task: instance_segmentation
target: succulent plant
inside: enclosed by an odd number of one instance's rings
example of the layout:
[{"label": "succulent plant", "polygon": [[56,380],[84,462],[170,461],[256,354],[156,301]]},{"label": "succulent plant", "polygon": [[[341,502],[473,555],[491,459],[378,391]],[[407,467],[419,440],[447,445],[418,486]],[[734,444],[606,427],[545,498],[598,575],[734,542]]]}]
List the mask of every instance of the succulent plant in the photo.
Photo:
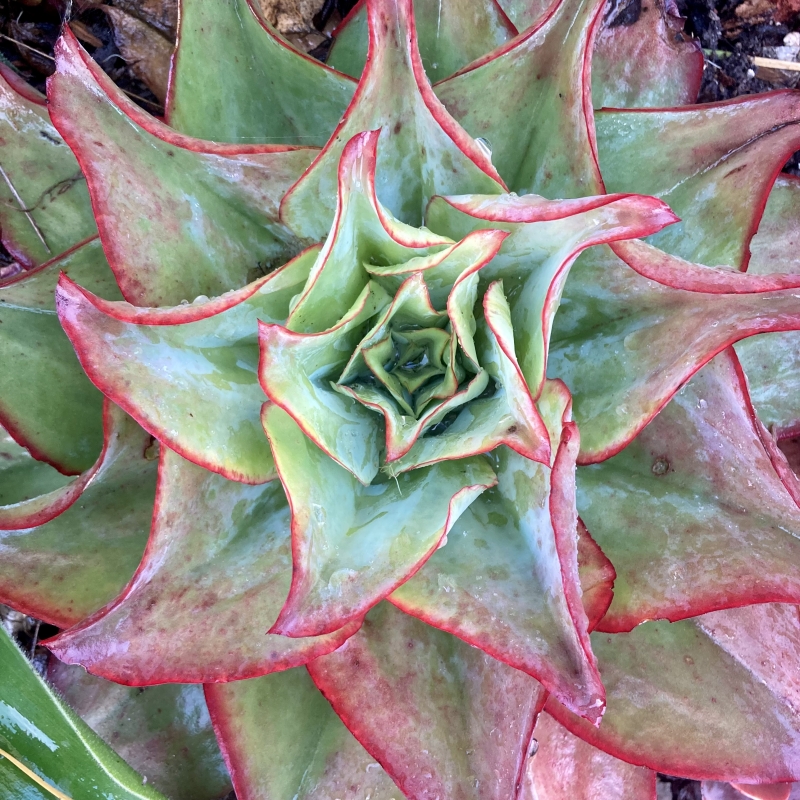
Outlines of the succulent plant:
[{"label": "succulent plant", "polygon": [[[211,722],[239,798],[655,798],[655,771],[742,786],[800,780],[797,670],[800,665],[800,485],[790,463],[800,420],[796,391],[800,293],[796,179],[775,176],[800,143],[800,95],[790,91],[694,106],[702,67],[700,50],[682,35],[672,0],[660,0],[622,23],[600,0],[413,0],[365,0],[339,29],[326,66],[298,52],[276,34],[247,0],[183,0],[164,122],[134,106],[65,29],[45,100],[2,67],[2,238],[23,271],[0,287],[0,421],[8,434],[0,451],[0,601],[63,630],[50,640],[52,682],[113,745],[130,743],[116,720],[141,714],[139,692],[175,716],[175,729],[123,754],[173,798],[212,799],[229,791],[211,737]],[[0,746],[23,764],[26,728],[0,716]],[[27,763],[61,792],[78,793],[78,779]],[[174,735],[183,754],[154,766],[152,754]],[[191,789],[175,780],[178,761],[196,779]]]}]

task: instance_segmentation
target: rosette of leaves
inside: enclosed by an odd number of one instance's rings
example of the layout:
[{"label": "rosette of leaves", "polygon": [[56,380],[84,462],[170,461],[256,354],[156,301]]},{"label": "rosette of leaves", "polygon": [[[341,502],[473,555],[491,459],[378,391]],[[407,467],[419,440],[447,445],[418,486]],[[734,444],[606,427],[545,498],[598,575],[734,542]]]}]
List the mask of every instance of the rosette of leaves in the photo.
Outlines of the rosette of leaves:
[{"label": "rosette of leaves", "polygon": [[[177,731],[195,731],[171,771],[196,769],[186,754],[208,745],[210,722],[185,716],[199,683],[239,798],[499,798],[551,795],[568,776],[571,796],[655,797],[654,770],[745,786],[800,778],[800,727],[796,715],[800,546],[800,485],[776,439],[797,431],[796,362],[785,346],[800,328],[800,274],[787,241],[796,235],[795,182],[774,177],[800,142],[800,98],[786,91],[709,106],[693,106],[702,60],[694,44],[679,38],[670,2],[623,26],[600,0],[558,0],[554,4],[408,0],[366,0],[340,28],[327,67],[291,49],[245,0],[216,4],[184,0],[164,122],[132,105],[67,31],[58,44],[47,104],[4,71],[2,241],[26,271],[0,289],[0,418],[4,427],[0,600],[64,629],[47,644],[59,661],[87,668],[82,678],[54,660],[53,680],[89,719],[93,690],[126,709],[170,684]],[[220,797],[229,787],[206,779],[191,797]],[[142,771],[147,747],[126,742],[125,757]],[[112,743],[119,730],[111,714],[94,724]]]}]

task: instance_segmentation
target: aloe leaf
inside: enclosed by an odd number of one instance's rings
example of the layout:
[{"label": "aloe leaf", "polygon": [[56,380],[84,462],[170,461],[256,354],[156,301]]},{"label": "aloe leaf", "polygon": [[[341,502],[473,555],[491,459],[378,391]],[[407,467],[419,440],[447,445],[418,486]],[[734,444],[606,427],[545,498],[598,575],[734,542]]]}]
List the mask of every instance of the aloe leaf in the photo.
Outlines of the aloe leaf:
[{"label": "aloe leaf", "polygon": [[571,201],[548,201],[536,195],[474,196],[435,197],[429,205],[426,221],[433,229],[442,231],[457,239],[478,228],[494,228],[510,232],[496,257],[480,273],[480,278],[485,281],[501,278],[509,295],[517,356],[524,376],[534,396],[538,396],[544,382],[551,329],[571,265],[581,251],[591,246],[624,238],[646,235],[674,222],[675,216],[662,202],[647,197],[610,195]]},{"label": "aloe leaf", "polygon": [[55,490],[70,482],[71,478],[60,473],[54,467],[33,458],[28,450],[20,445],[6,432],[0,427],[0,508],[16,504]]},{"label": "aloe leaf", "polygon": [[735,357],[727,350],[705,366],[623,452],[599,465],[578,469],[578,505],[582,518],[617,570],[614,599],[600,626],[605,631],[627,631],[646,619],[680,619],[718,609],[760,602],[800,602],[800,514],[788,475],[777,472],[772,460],[779,457],[750,405],[745,381]]},{"label": "aloe leaf", "polygon": [[704,58],[699,42],[683,32],[683,21],[674,0],[654,0],[649,4],[618,4],[607,10],[596,37],[592,63],[592,100],[595,108],[666,108],[696,103],[704,70]]},{"label": "aloe leaf", "polygon": [[74,156],[50,121],[45,100],[4,64],[0,66],[0,127],[2,162],[0,169],[0,228],[3,244],[22,266],[30,268],[51,260],[81,241],[95,234],[96,228],[81,168]]},{"label": "aloe leaf", "polygon": [[602,714],[604,692],[588,640],[588,621],[581,602],[578,566],[574,477],[579,441],[576,426],[570,420],[569,395],[562,383],[549,384],[539,406],[550,431],[553,465],[544,466],[503,448],[495,456],[498,484],[473,503],[449,534],[447,544],[436,551],[422,569],[390,596],[391,602],[410,614],[458,636],[499,659],[534,676],[573,711],[596,721]]},{"label": "aloe leaf", "polygon": [[54,122],[83,164],[103,244],[124,296],[132,303],[150,306],[172,305],[199,295],[216,295],[243,286],[258,268],[283,262],[300,249],[294,236],[277,221],[280,198],[311,162],[317,150],[305,148],[218,145],[179,135],[141,110],[112,83],[67,29],[56,49],[56,73],[49,81],[49,108]]},{"label": "aloe leaf", "polygon": [[0,564],[0,599],[17,609],[62,627],[74,624],[115,597],[136,569],[146,543],[154,497],[156,465],[151,448],[151,438],[117,407],[107,404],[105,412],[105,446],[97,463],[88,471],[68,484],[41,496],[0,508],[0,545],[4,554]]},{"label": "aloe leaf", "polygon": [[795,710],[797,702],[796,677],[800,648],[796,605],[768,604],[719,611],[682,622],[646,622],[627,634],[593,633],[592,642],[607,691],[607,709],[599,729],[563,709],[552,697],[546,709],[573,733],[617,758],[669,774],[697,778],[748,783],[775,783],[795,780],[800,773],[800,757],[797,746],[800,724]]},{"label": "aloe leaf", "polygon": [[[360,632],[338,650],[307,665],[312,678],[359,741],[384,768],[410,800],[432,797],[457,797],[466,800],[505,800],[518,798],[533,725],[545,693],[536,681],[528,676],[384,603],[369,613]],[[374,703],[364,703],[364,697],[374,698]]]},{"label": "aloe leaf", "polygon": [[146,785],[144,779],[132,769],[62,702],[37,674],[5,631],[0,628],[0,664],[3,676],[0,687],[0,785],[9,797],[42,800],[77,798],[93,800],[165,800],[164,796]]},{"label": "aloe leaf", "polygon": [[[795,287],[771,290],[773,285],[798,285],[794,276],[778,276],[777,280],[730,271],[708,270],[709,279],[702,289],[703,266],[689,264],[645,244],[625,242],[614,245],[637,270],[625,266],[608,248],[596,248],[586,253],[574,264],[554,326],[547,371],[562,378],[573,393],[575,418],[582,430],[582,447],[579,464],[596,463],[622,450],[699,368],[731,343],[762,332],[800,328],[800,294]],[[673,275],[685,273],[692,292],[667,286]]]},{"label": "aloe leaf", "polygon": [[343,800],[402,800],[403,795],[382,768],[347,729],[314,684],[304,668],[297,668],[255,679],[222,684],[206,684],[205,691],[210,713],[219,739],[225,743],[224,752],[239,800],[329,800],[334,797]]},{"label": "aloe leaf", "polygon": [[325,634],[357,619],[409,577],[427,560],[468,505],[497,479],[485,460],[477,458],[445,463],[407,473],[387,482],[364,486],[317,447],[281,408],[265,405],[263,420],[283,486],[292,509],[293,574],[289,596],[271,632],[291,636],[307,636]]},{"label": "aloe leaf", "polygon": [[656,774],[651,770],[626,763],[596,748],[572,734],[544,711],[538,716],[533,735],[536,744],[532,745],[522,800],[563,800],[566,796],[572,800],[595,800],[600,797],[618,800],[656,800]]},{"label": "aloe leaf", "polygon": [[265,23],[256,7],[248,0],[208,3],[201,0],[183,0],[180,4],[180,23],[167,100],[166,119],[170,126],[191,136],[214,141],[242,144],[283,144],[321,146],[327,141],[352,97],[356,82],[294,49]]},{"label": "aloe leaf", "polygon": [[419,54],[411,0],[367,0],[370,37],[370,58],[353,99],[331,139],[309,169],[284,198],[281,208],[281,218],[298,236],[318,240],[326,235],[334,217],[333,200],[336,196],[337,169],[344,146],[354,135],[371,130],[383,130],[384,140],[378,156],[378,167],[375,180],[380,201],[397,217],[410,225],[420,225],[427,201],[434,195],[471,191],[493,193],[503,190],[503,185],[489,158],[448,113],[434,94],[424,73]]},{"label": "aloe leaf", "polygon": [[662,198],[680,216],[681,222],[649,238],[650,243],[668,252],[694,262],[712,265],[723,264],[740,268],[746,267],[749,241],[758,226],[759,217],[777,172],[800,144],[800,100],[794,92],[777,92],[753,98],[739,98],[724,103],[663,110],[598,111],[595,120],[600,166],[606,188],[612,192],[636,191]]},{"label": "aloe leaf", "polygon": [[168,449],[162,447],[156,509],[147,551],[134,577],[117,598],[98,613],[49,641],[48,646],[62,661],[81,664],[92,673],[127,685],[149,685],[168,682],[207,682],[239,680],[293,667],[335,649],[359,627],[357,623],[325,636],[298,640],[264,633],[277,618],[289,590],[292,572],[289,508],[279,481],[257,487],[233,481],[189,463]]},{"label": "aloe leaf", "polygon": [[[463,0],[444,0],[440,3],[433,0],[415,0],[413,7],[416,26],[419,33],[419,51],[425,72],[432,84],[446,77],[514,37],[517,31],[496,0],[478,4]],[[350,13],[344,21],[334,32],[335,39],[326,64],[356,78],[360,77],[367,59],[368,37],[366,2],[360,2]]]},{"label": "aloe leaf", "polygon": [[[800,335],[793,332],[761,335],[736,344],[736,351],[748,378],[751,396],[760,418],[779,438],[800,431],[800,370],[797,365],[796,356]],[[751,242],[751,257],[747,271],[750,275],[762,275],[777,272],[799,274],[800,270],[797,247],[798,235],[797,207],[800,200],[800,181],[793,177],[780,175],[771,192],[757,233]]]},{"label": "aloe leaf", "polygon": [[[471,136],[485,139],[492,151],[492,162],[511,190],[519,193],[534,192],[550,197],[577,197],[600,192],[599,175],[592,148],[591,97],[588,75],[591,54],[588,49],[592,29],[597,23],[603,0],[555,0],[548,14],[531,29],[436,86],[436,94],[448,110]],[[469,191],[478,193],[484,191],[474,185]]]},{"label": "aloe leaf", "polygon": [[61,698],[106,742],[113,743],[115,751],[147,779],[147,784],[164,793],[172,800],[222,800],[231,791],[231,781],[218,747],[201,686],[191,685],[158,686],[141,690],[114,684],[88,674],[83,669],[63,664],[51,656],[48,665],[47,680],[58,692]]},{"label": "aloe leaf", "polygon": [[67,339],[64,335],[55,312],[53,292],[60,272],[74,276],[104,296],[115,300],[120,296],[98,240],[93,238],[29,273],[20,275],[0,288],[0,360],[4,366],[0,373],[0,424],[37,459],[47,462],[65,474],[77,474],[89,468],[96,459],[102,444],[102,396],[87,379]]},{"label": "aloe leaf", "polygon": [[61,322],[91,380],[154,436],[193,462],[231,478],[255,484],[275,478],[272,456],[260,425],[260,408],[265,398],[257,379],[258,350],[257,320],[284,321],[292,298],[304,284],[317,252],[312,247],[281,269],[239,290],[205,302],[162,309],[138,309],[125,303],[106,303],[63,277],[57,292]]}]

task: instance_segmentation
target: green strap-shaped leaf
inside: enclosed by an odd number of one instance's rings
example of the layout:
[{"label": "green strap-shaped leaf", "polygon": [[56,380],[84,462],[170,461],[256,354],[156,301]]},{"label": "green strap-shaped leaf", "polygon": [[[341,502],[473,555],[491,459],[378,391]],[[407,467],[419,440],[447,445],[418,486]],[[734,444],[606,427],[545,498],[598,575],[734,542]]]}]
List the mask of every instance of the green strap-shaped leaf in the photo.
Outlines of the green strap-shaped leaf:
[{"label": "green strap-shaped leaf", "polygon": [[[413,7],[416,25],[419,35],[420,56],[426,74],[432,84],[447,77],[515,36],[516,30],[496,0],[474,3],[467,0],[415,0]],[[367,59],[368,35],[366,2],[360,2],[335,31],[335,39],[326,64],[356,78],[360,77]]]},{"label": "green strap-shaped leaf", "polygon": [[[797,359],[800,334],[791,332],[761,335],[738,343],[735,348],[749,381],[751,396],[761,421],[777,435],[791,435],[800,429],[800,369]],[[751,256],[747,274],[760,275],[778,272],[800,275],[800,215],[800,182],[795,178],[785,175],[780,175],[772,190],[756,235],[751,242]]]},{"label": "green strap-shaped leaf", "polygon": [[591,67],[592,99],[594,108],[666,108],[696,103],[704,70],[704,59],[700,44],[683,31],[684,23],[673,0],[654,0],[649,4],[609,4],[596,38]]},{"label": "green strap-shaped leaf", "polygon": [[727,350],[702,369],[622,453],[603,463],[578,470],[578,505],[582,518],[617,570],[613,603],[599,627],[608,631],[627,631],[646,619],[681,619],[721,608],[768,601],[800,603],[800,510],[772,462],[776,457],[769,436],[759,424],[747,397],[747,388],[735,358]]},{"label": "green strap-shaped leaf", "polygon": [[9,434],[0,427],[0,507],[16,504],[55,490],[70,482],[70,478],[60,473],[53,467],[32,457],[29,451],[15,442]]},{"label": "green strap-shaped leaf", "polygon": [[0,629],[0,664],[3,676],[0,687],[0,786],[7,792],[6,797],[45,800],[69,798],[84,800],[165,800],[164,796],[144,784],[142,776],[137,774],[61,701],[36,673],[4,629]]},{"label": "green strap-shaped leaf", "polygon": [[531,677],[495,660],[484,653],[383,603],[368,615],[361,630],[337,651],[308,665],[311,676],[347,726],[411,800],[433,797],[481,800],[515,800],[519,795],[533,724],[545,692]]},{"label": "green strap-shaped leaf", "polygon": [[476,500],[453,527],[446,545],[435,552],[422,569],[388,598],[401,609],[458,636],[503,661],[534,676],[573,711],[596,721],[602,716],[604,691],[588,641],[588,621],[582,605],[578,569],[574,475],[579,442],[577,427],[569,421],[569,395],[562,383],[548,384],[540,406],[551,433],[552,468],[530,460],[502,447],[495,455],[499,485]]},{"label": "green strap-shaped leaf", "polygon": [[276,405],[265,406],[263,419],[278,471],[292,509],[293,576],[289,596],[271,632],[292,636],[308,636],[331,632],[360,617],[410,576],[428,559],[469,504],[495,481],[494,474],[484,459],[472,459],[445,463],[403,474],[394,480],[365,487],[308,439],[290,416]]},{"label": "green strap-shaped leaf", "polygon": [[242,800],[329,800],[334,797],[340,800],[403,800],[404,796],[382,768],[347,729],[314,684],[304,668],[296,668],[256,679],[222,684],[208,684],[204,687],[209,708],[218,737],[225,742],[225,754],[238,798]]},{"label": "green strap-shaped leaf", "polygon": [[0,599],[17,609],[62,627],[71,626],[104,605],[116,596],[136,569],[147,541],[155,489],[156,466],[149,436],[130,418],[110,403],[105,409],[105,447],[95,466],[67,485],[21,503],[0,508],[0,540],[4,554],[0,562]]},{"label": "green strap-shaped leaf", "polygon": [[188,462],[166,448],[162,448],[156,510],[147,552],[135,576],[115,601],[98,613],[48,643],[61,660],[80,664],[93,673],[124,684],[147,685],[169,682],[211,682],[243,679],[293,667],[334,649],[358,629],[358,622],[325,636],[301,640],[266,634],[285,601],[291,579],[290,513],[280,482],[254,486],[229,480]]},{"label": "green strap-shaped leaf", "polygon": [[592,642],[607,690],[608,706],[599,729],[566,711],[551,697],[546,709],[572,732],[614,756],[667,774],[746,783],[776,783],[800,778],[800,721],[796,712],[797,696],[796,677],[800,656],[800,637],[796,605],[768,604],[716,612],[678,623],[648,622],[624,634],[592,634]]},{"label": "green strap-shaped leaf", "polygon": [[[446,107],[471,136],[485,139],[491,149],[493,163],[511,190],[519,193],[534,192],[550,197],[579,197],[601,191],[591,140],[591,93],[588,81],[590,54],[587,49],[592,27],[602,6],[602,0],[555,0],[550,13],[536,26],[456,75],[436,85],[436,93]],[[483,192],[477,185],[468,191]]]},{"label": "green strap-shaped leaf", "polygon": [[138,309],[125,303],[105,303],[64,277],[58,288],[60,321],[76,349],[82,365],[93,383],[135,418],[151,434],[192,461],[236,480],[257,484],[275,478],[273,461],[259,421],[260,408],[265,398],[257,379],[258,350],[257,320],[284,321],[292,298],[304,284],[317,252],[313,247],[279,270],[236,292],[197,304],[160,309]]},{"label": "green strap-shaped leaf", "polygon": [[115,751],[147,779],[147,784],[166,794],[172,800],[222,800],[231,791],[231,782],[217,743],[201,687],[196,685],[178,685],[151,687],[144,690],[118,685],[90,675],[80,668],[66,665],[51,657],[48,664],[47,679],[76,713],[106,742],[113,743]]},{"label": "green strap-shaped leaf", "polygon": [[683,270],[697,290],[679,290],[644,277],[621,262],[608,248],[596,248],[582,255],[573,267],[554,326],[548,366],[549,374],[563,378],[573,394],[575,416],[582,432],[582,448],[579,463],[595,463],[616,454],[634,438],[677,391],[704,363],[731,343],[760,332],[800,329],[800,296],[795,288],[766,291],[762,277],[712,270],[704,292],[698,279],[704,270],[639,242],[616,245],[631,263],[641,261],[636,270],[667,281]]},{"label": "green strap-shaped leaf", "polygon": [[430,204],[426,220],[433,229],[444,231],[454,238],[460,238],[476,228],[495,228],[509,232],[496,257],[479,275],[484,281],[502,279],[509,296],[516,351],[522,371],[534,397],[538,396],[544,381],[551,330],[563,287],[574,259],[585,248],[605,242],[646,235],[674,222],[674,214],[661,202],[648,197],[608,195],[573,201],[548,201],[536,195],[490,197],[476,195],[449,198],[437,197]]},{"label": "green strap-shaped leaf", "polygon": [[141,110],[116,87],[66,29],[56,49],[57,70],[50,82],[50,112],[54,121],[84,165],[102,242],[123,293],[132,304],[152,306],[173,305],[200,295],[218,295],[247,284],[249,274],[264,267],[283,263],[299,249],[296,239],[277,221],[279,200],[310,163],[316,151],[308,148],[218,145],[179,135]]},{"label": "green strap-shaped leaf", "polygon": [[544,711],[538,716],[533,736],[536,742],[535,755],[529,759],[524,790],[521,800],[562,800],[567,797],[571,800],[594,800],[601,798],[620,800],[656,800],[656,772],[624,762],[596,748],[572,734]]},{"label": "green strap-shaped leaf", "polygon": [[50,121],[44,98],[29,86],[7,66],[0,65],[0,233],[3,245],[24,267],[29,268],[49,261],[95,233],[96,229],[84,179],[76,159]]},{"label": "green strap-shaped leaf", "polygon": [[364,131],[382,130],[384,138],[378,157],[376,185],[381,202],[398,218],[412,225],[420,225],[427,202],[433,195],[472,191],[494,193],[503,190],[503,185],[489,158],[448,113],[434,94],[424,73],[418,49],[411,0],[367,0],[370,37],[370,58],[352,102],[333,136],[310,168],[284,198],[281,209],[282,220],[299,236],[318,240],[326,235],[334,216],[337,168],[344,147],[353,136]]},{"label": "green strap-shaped leaf", "polygon": [[60,272],[73,276],[106,298],[117,300],[120,296],[98,240],[93,239],[0,288],[0,362],[0,423],[38,459],[47,462],[66,474],[77,474],[89,468],[96,459],[102,444],[102,396],[89,382],[59,324],[54,307],[54,289]]},{"label": "green strap-shaped leaf", "polygon": [[800,145],[800,98],[794,92],[777,92],[754,98],[739,98],[725,103],[664,110],[603,111],[596,114],[597,146],[604,183],[609,192],[637,191],[664,199],[681,219],[679,223],[649,238],[652,244],[668,252],[694,262],[711,265],[723,264],[742,269],[747,265],[749,241],[757,227],[760,213],[778,170]]},{"label": "green strap-shaped leaf", "polygon": [[355,89],[355,82],[350,78],[327,68],[319,62],[295,50],[269,27],[249,0],[228,0],[210,3],[203,0],[182,0],[180,7],[180,25],[167,102],[166,118],[170,126],[191,136],[214,141],[242,144],[280,144],[323,146],[334,130]]}]

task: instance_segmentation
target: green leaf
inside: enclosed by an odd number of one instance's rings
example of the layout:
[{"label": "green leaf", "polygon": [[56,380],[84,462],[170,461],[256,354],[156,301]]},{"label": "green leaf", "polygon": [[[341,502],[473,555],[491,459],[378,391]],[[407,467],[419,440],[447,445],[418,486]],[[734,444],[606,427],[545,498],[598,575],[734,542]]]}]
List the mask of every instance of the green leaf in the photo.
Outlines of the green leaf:
[{"label": "green leaf", "polygon": [[478,495],[495,482],[494,474],[484,459],[449,462],[407,473],[387,482],[365,486],[312,443],[287,413],[276,406],[265,406],[263,420],[283,485],[292,510],[293,575],[289,596],[271,632],[292,636],[308,636],[331,632],[360,617],[415,572],[435,550],[460,515]]},{"label": "green leaf", "polygon": [[16,608],[61,627],[72,625],[104,605],[116,596],[136,569],[147,541],[155,489],[156,465],[150,450],[151,438],[117,407],[107,404],[105,416],[105,447],[95,466],[69,484],[21,503],[0,508],[0,540],[4,554],[0,564],[0,599]]},{"label": "green leaf", "polygon": [[200,0],[182,0],[178,39],[167,101],[166,120],[171,127],[196,138],[249,145],[262,143],[323,146],[347,107],[355,88],[355,82],[294,49],[271,29],[248,0],[228,0],[210,3]]},{"label": "green leaf", "polygon": [[0,66],[0,162],[0,227],[3,245],[26,269],[47,262],[97,232],[83,175],[76,159],[50,121],[45,100],[4,64]]},{"label": "green leaf", "polygon": [[325,636],[301,640],[264,634],[278,616],[291,584],[290,511],[279,481],[254,486],[232,481],[188,462],[166,448],[162,448],[157,499],[150,540],[143,561],[125,590],[99,613],[49,641],[49,647],[63,661],[80,664],[94,674],[128,685],[149,685],[171,682],[208,682],[240,680],[300,665],[339,646],[358,626],[358,622]]},{"label": "green leaf", "polygon": [[795,780],[800,776],[800,723],[796,711],[798,701],[796,679],[800,653],[800,637],[796,605],[769,604],[719,611],[682,622],[646,622],[627,634],[592,634],[592,642],[607,691],[607,709],[599,729],[566,711],[551,697],[546,710],[576,735],[616,757],[672,775],[747,783],[774,783]]},{"label": "green leaf", "polygon": [[71,478],[63,475],[46,463],[34,459],[28,450],[16,443],[10,435],[0,428],[0,507],[16,504],[57,489],[69,482]]},{"label": "green leaf", "polygon": [[545,14],[552,4],[549,0],[498,0],[499,4],[519,31],[523,31],[535,24],[539,24],[544,21]]},{"label": "green leaf", "polygon": [[[161,794],[145,785],[143,779],[126,764],[70,710],[64,705],[37,674],[4,630],[0,630],[0,665],[4,679],[0,683],[0,771],[0,787],[14,791],[6,797],[42,800],[68,797],[85,800],[166,800]],[[23,766],[36,776],[24,777]]]},{"label": "green leaf", "polygon": [[574,477],[579,441],[576,426],[570,420],[569,395],[562,383],[550,383],[539,403],[549,430],[554,463],[544,466],[503,447],[494,454],[499,485],[483,494],[467,509],[449,534],[447,544],[436,551],[418,573],[391,594],[389,600],[408,613],[460,637],[497,658],[532,675],[576,713],[598,721],[602,713],[604,691],[589,644],[587,618],[582,605],[578,571]]},{"label": "green leaf", "polygon": [[545,695],[540,685],[529,676],[495,660],[479,650],[384,603],[371,610],[361,630],[340,649],[307,665],[310,674],[342,719],[409,798],[462,798],[466,800],[508,800],[516,797],[528,756],[528,747],[535,718]]},{"label": "green leaf", "polygon": [[311,248],[281,269],[237,291],[203,303],[160,309],[138,309],[124,303],[106,303],[64,278],[57,289],[61,323],[74,345],[81,363],[94,384],[135,418],[151,434],[192,461],[236,480],[257,483],[275,478],[274,466],[258,415],[264,398],[256,373],[258,361],[257,320],[283,321],[288,313],[290,301],[304,283],[317,252]]},{"label": "green leaf", "polygon": [[[426,74],[432,84],[446,77],[514,37],[517,32],[496,1],[474,3],[469,0],[415,0],[413,7],[421,60]],[[357,79],[361,75],[367,58],[368,42],[367,9],[365,3],[359,3],[335,31],[335,39],[326,64]]]},{"label": "green leaf", "polygon": [[251,680],[205,686],[206,697],[217,734],[225,744],[225,753],[238,797],[242,800],[283,800],[290,797],[299,800],[366,800],[403,800],[402,794],[380,765],[369,755],[344,725],[303,668],[297,668]]},{"label": "green leaf", "polygon": [[59,324],[54,307],[54,289],[60,272],[73,276],[104,296],[114,300],[120,296],[98,240],[93,239],[0,288],[0,360],[4,364],[0,374],[0,423],[39,460],[45,461],[66,474],[77,474],[89,468],[97,457],[102,443],[102,396],[89,382]]},{"label": "green leaf", "polygon": [[48,666],[47,679],[67,704],[106,742],[113,743],[115,751],[147,779],[147,784],[164,793],[172,800],[222,800],[231,791],[231,782],[217,743],[201,687],[196,685],[157,686],[143,690],[117,685],[88,674],[83,669],[63,664],[51,657]]},{"label": "green leaf", "polygon": [[335,133],[315,162],[284,198],[281,209],[282,220],[302,238],[320,239],[326,235],[334,217],[337,169],[344,147],[356,135],[364,131],[381,130],[384,137],[378,158],[376,185],[381,202],[400,220],[415,226],[420,224],[428,201],[433,195],[466,192],[494,193],[503,190],[503,185],[489,158],[448,113],[433,93],[422,68],[413,21],[412,0],[367,0],[372,55],[353,99]]},{"label": "green leaf", "polygon": [[613,603],[599,627],[607,631],[628,631],[647,618],[677,620],[722,608],[769,601],[800,603],[800,511],[785,480],[792,479],[785,464],[781,475],[772,462],[781,457],[749,405],[745,380],[734,356],[727,350],[703,368],[617,457],[578,471],[578,508],[591,533],[617,568]]},{"label": "green leaf", "polygon": [[300,249],[296,238],[277,221],[280,198],[311,162],[316,151],[308,148],[218,145],[179,135],[141,110],[117,88],[66,29],[56,49],[56,72],[50,81],[50,114],[84,166],[104,247],[125,298],[134,304],[151,306],[172,305],[199,295],[215,296],[247,284],[249,274],[260,268],[283,263]]}]

